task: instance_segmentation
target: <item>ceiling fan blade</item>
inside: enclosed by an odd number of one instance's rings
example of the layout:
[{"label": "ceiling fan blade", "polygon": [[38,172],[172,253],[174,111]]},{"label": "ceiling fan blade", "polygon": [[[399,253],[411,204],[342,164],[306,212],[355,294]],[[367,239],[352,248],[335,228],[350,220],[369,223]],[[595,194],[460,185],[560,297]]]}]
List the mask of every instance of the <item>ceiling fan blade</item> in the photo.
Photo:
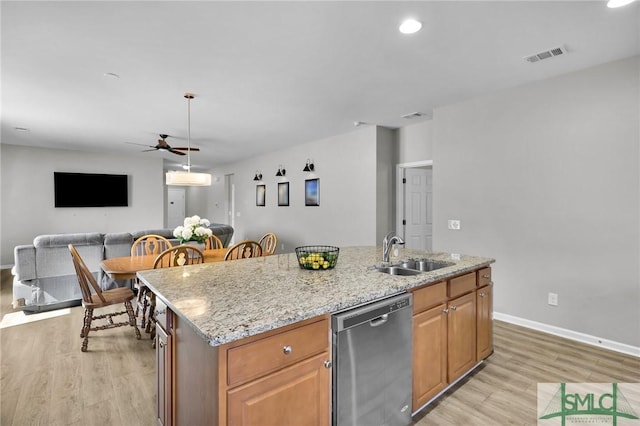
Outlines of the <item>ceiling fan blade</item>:
[{"label": "ceiling fan blade", "polygon": [[190,147],[192,148],[186,147],[172,147],[172,149],[181,150],[199,151],[199,148]]},{"label": "ceiling fan blade", "polygon": [[140,152],[145,152],[154,151],[158,150],[156,148],[152,148],[152,149],[143,150]]},{"label": "ceiling fan blade", "polygon": [[183,156],[186,155],[185,153],[178,151],[172,148],[170,149],[169,150],[169,151],[175,154]]},{"label": "ceiling fan blade", "polygon": [[126,144],[130,144],[142,146],[153,148],[154,147],[146,144],[135,143],[131,142],[125,142]]}]

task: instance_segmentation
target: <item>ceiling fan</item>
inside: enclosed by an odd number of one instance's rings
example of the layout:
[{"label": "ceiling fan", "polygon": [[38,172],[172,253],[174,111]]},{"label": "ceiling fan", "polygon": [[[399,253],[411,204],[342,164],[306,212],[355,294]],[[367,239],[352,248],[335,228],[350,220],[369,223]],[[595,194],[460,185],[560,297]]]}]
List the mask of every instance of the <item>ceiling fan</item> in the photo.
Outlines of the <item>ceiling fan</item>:
[{"label": "ceiling fan", "polygon": [[[189,147],[172,147],[166,142],[166,138],[170,135],[163,134],[159,134],[160,138],[155,146],[148,146],[152,149],[142,150],[145,152],[157,150],[162,151],[167,151],[177,155],[183,156],[187,154],[181,151],[199,151],[199,148]],[[147,146],[140,144],[135,144],[138,145]]]}]

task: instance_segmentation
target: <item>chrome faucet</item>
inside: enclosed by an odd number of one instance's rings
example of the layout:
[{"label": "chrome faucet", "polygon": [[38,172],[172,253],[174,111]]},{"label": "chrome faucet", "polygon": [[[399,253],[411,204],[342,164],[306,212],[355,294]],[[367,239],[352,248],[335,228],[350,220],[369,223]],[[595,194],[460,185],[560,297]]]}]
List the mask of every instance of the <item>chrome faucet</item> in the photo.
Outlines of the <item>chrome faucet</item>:
[{"label": "chrome faucet", "polygon": [[394,232],[389,232],[391,233],[387,234],[383,240],[383,257],[382,262],[389,262],[389,257],[392,244],[405,244],[404,240],[400,237],[394,234]]}]

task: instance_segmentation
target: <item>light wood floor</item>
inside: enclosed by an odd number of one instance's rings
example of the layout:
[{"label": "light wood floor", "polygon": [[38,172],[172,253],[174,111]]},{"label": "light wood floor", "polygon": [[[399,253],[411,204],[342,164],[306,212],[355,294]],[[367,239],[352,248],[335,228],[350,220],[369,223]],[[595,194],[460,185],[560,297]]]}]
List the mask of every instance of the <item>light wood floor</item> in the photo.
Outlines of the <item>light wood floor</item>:
[{"label": "light wood floor", "polygon": [[[82,322],[82,308],[75,307],[66,315],[22,325],[0,329],[0,425],[120,425],[124,426],[155,425],[155,354],[146,333],[141,341],[136,340],[132,328],[124,327],[92,334],[89,341],[89,352],[81,354],[79,333]],[[495,352],[481,368],[416,416],[414,425],[476,425],[536,425],[536,388],[538,382],[640,382],[640,359],[604,350],[502,322],[495,321]],[[1,270],[0,315],[11,312],[11,277],[8,270]]]}]

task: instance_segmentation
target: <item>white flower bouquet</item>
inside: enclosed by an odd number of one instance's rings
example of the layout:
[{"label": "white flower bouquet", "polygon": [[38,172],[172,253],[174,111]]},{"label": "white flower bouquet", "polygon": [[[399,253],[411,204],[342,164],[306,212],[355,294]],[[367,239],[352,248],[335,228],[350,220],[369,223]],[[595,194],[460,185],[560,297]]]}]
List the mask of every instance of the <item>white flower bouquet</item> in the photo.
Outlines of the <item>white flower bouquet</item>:
[{"label": "white flower bouquet", "polygon": [[200,217],[196,215],[185,218],[183,226],[179,226],[174,229],[173,234],[179,241],[181,245],[189,241],[196,241],[203,244],[212,234],[212,230],[208,228],[210,224],[209,220]]}]

